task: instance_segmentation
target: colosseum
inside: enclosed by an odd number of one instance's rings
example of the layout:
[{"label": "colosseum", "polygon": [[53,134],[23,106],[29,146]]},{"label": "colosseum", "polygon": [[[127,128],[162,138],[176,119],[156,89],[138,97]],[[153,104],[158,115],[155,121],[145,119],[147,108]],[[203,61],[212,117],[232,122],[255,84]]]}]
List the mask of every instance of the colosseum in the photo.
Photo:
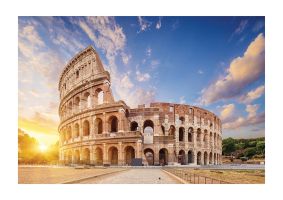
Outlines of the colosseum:
[{"label": "colosseum", "polygon": [[107,166],[114,165],[205,165],[212,165],[221,164],[222,144],[222,134],[221,121],[215,114],[204,109],[194,106],[180,104],[156,102],[152,103],[148,106],[140,105],[136,108],[130,108],[123,100],[115,101],[112,94],[110,76],[109,72],[104,69],[98,54],[91,45],[73,57],[65,67],[60,77],[59,85],[60,99],[59,111],[60,123],[58,130],[60,138],[59,143],[60,148],[59,159],[62,164],[78,164],[101,165]]}]

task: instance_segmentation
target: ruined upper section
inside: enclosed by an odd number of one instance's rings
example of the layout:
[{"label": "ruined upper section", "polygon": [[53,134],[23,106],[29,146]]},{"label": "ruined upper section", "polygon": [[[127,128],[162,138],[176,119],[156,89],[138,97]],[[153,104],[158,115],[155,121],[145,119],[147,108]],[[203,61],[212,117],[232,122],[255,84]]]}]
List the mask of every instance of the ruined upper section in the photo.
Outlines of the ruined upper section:
[{"label": "ruined upper section", "polygon": [[58,88],[60,92],[60,98],[62,99],[70,93],[71,91],[88,82],[95,81],[108,81],[110,84],[110,76],[109,72],[105,71],[99,56],[93,47],[89,46],[74,56],[68,63],[65,67],[60,77]]}]

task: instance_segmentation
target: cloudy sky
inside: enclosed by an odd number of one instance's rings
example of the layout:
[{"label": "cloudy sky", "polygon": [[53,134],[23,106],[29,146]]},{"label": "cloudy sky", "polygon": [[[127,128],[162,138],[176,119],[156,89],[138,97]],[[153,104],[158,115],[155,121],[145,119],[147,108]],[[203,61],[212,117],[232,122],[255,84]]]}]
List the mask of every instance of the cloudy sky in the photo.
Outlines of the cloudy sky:
[{"label": "cloudy sky", "polygon": [[19,79],[18,83],[19,113],[18,123],[20,128],[38,139],[42,143],[51,144],[58,140],[57,128],[59,123],[58,110],[59,99],[58,84],[59,76],[66,63],[77,53],[89,45],[93,45],[98,52],[103,62],[105,69],[111,73],[112,89],[116,100],[123,99],[129,106],[133,107],[143,103],[147,104],[156,101],[182,103],[203,107],[217,114],[223,121],[223,137],[247,138],[264,136],[265,108],[265,25],[264,17],[98,17],[19,17],[18,38],[18,45]]}]

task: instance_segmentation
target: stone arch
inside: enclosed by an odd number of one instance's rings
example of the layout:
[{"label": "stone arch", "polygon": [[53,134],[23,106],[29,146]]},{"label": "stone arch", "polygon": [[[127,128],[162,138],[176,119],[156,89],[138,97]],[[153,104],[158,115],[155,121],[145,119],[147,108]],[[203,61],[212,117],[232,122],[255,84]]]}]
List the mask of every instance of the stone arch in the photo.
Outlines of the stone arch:
[{"label": "stone arch", "polygon": [[76,164],[80,164],[80,151],[79,150],[75,150],[74,157],[74,163]]},{"label": "stone arch", "polygon": [[82,159],[84,164],[90,164],[90,152],[89,148],[85,148],[83,151],[82,157],[84,157]]},{"label": "stone arch", "polygon": [[111,146],[108,150],[108,160],[111,165],[118,165],[118,148],[114,146]]},{"label": "stone arch", "polygon": [[213,137],[213,135],[211,131],[210,133],[210,143],[212,143]]},{"label": "stone arch", "polygon": [[178,163],[181,163],[179,164],[184,165],[185,163],[186,158],[185,157],[185,151],[184,150],[180,150],[178,154]]},{"label": "stone arch", "polygon": [[175,139],[175,132],[176,130],[174,125],[171,125],[168,132],[169,132],[169,136],[173,136]]},{"label": "stone arch", "polygon": [[162,124],[161,128],[163,136],[164,134],[165,136],[165,128]]},{"label": "stone arch", "polygon": [[76,112],[79,112],[80,110],[80,97],[77,96],[75,99],[74,103]]},{"label": "stone arch", "polygon": [[71,100],[68,104],[68,111],[71,116],[72,112],[73,105]]},{"label": "stone arch", "polygon": [[208,142],[208,134],[206,132],[204,135],[203,141],[206,143]]},{"label": "stone arch", "polygon": [[200,142],[201,140],[201,129],[199,127],[197,130],[197,141]]},{"label": "stone arch", "polygon": [[184,127],[180,127],[179,130],[179,141],[182,142],[184,141],[184,137],[185,133],[184,135],[185,130]]},{"label": "stone arch", "polygon": [[213,160],[212,162],[213,158],[212,152],[210,152],[209,155],[209,164],[213,164]]},{"label": "stone arch", "polygon": [[149,166],[150,165],[154,165],[154,151],[152,149],[148,148],[147,147],[144,151],[145,158]]},{"label": "stone arch", "polygon": [[185,118],[182,116],[180,116],[179,119],[181,125],[184,125],[185,121]]},{"label": "stone arch", "polygon": [[138,123],[136,121],[132,121],[130,125],[130,130],[133,131],[137,131],[138,129]]},{"label": "stone arch", "polygon": [[77,122],[74,126],[74,136],[75,138],[79,137],[80,133],[79,132],[79,125]]},{"label": "stone arch", "polygon": [[83,136],[89,136],[90,134],[90,124],[88,120],[85,120],[83,123]]},{"label": "stone arch", "polygon": [[95,165],[102,165],[103,163],[103,150],[99,147],[98,146],[95,150]]},{"label": "stone arch", "polygon": [[128,165],[132,165],[132,161],[135,157],[135,149],[131,146],[126,146],[124,150],[125,154],[125,164]]},{"label": "stone arch", "polygon": [[191,126],[188,130],[188,142],[193,142],[193,129]]},{"label": "stone arch", "polygon": [[104,103],[104,92],[101,88],[97,88],[95,92],[96,104],[99,105]]},{"label": "stone arch", "polygon": [[188,164],[195,162],[194,161],[194,157],[193,152],[194,151],[190,150],[188,152]]},{"label": "stone arch", "polygon": [[118,119],[117,117],[113,115],[114,116],[110,116],[108,122],[109,131],[110,133],[114,132],[118,132]]},{"label": "stone arch", "polygon": [[85,92],[83,96],[84,104],[84,109],[85,109],[89,108],[87,109],[91,108],[92,104],[91,106],[92,103],[91,100],[91,96],[89,92]]},{"label": "stone arch", "polygon": [[204,165],[207,165],[208,163],[208,154],[205,150],[204,155]]},{"label": "stone arch", "polygon": [[148,133],[153,135],[154,131],[154,124],[152,120],[148,120],[144,121],[143,127],[143,131],[144,133]]},{"label": "stone arch", "polygon": [[202,154],[203,153],[199,152],[197,154],[197,165],[201,165],[201,158]]},{"label": "stone arch", "polygon": [[159,165],[163,166],[164,165],[168,165],[168,150],[165,148],[163,148],[159,150]]},{"label": "stone arch", "polygon": [[95,134],[102,134],[103,132],[103,122],[101,118],[96,118],[94,124],[95,122]]}]

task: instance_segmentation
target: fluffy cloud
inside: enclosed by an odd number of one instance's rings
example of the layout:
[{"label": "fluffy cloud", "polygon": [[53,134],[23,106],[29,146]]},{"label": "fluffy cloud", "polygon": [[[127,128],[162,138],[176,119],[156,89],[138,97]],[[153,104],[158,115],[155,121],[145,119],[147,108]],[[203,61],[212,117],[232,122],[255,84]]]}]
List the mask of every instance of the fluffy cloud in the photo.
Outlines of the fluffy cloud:
[{"label": "fluffy cloud", "polygon": [[233,121],[231,122],[223,123],[223,128],[226,129],[237,129],[243,127],[259,124],[264,123],[265,121],[265,114],[264,112],[257,114],[257,111],[259,107],[259,105],[247,105],[246,107],[246,111],[248,114],[248,116],[246,117],[239,117]]},{"label": "fluffy cloud", "polygon": [[160,29],[161,27],[161,16],[156,24],[156,29]]},{"label": "fluffy cloud", "polygon": [[141,73],[138,69],[136,72],[136,77],[137,81],[142,82],[148,81],[151,77],[148,73]]},{"label": "fluffy cloud", "polygon": [[185,104],[186,103],[185,98],[185,96],[181,96],[179,100],[180,105],[181,104]]},{"label": "fluffy cloud", "polygon": [[259,98],[264,94],[265,90],[265,86],[263,85],[261,86],[260,86],[255,89],[250,91],[246,94],[241,96],[239,99],[240,102],[243,103],[250,103],[255,100]]},{"label": "fluffy cloud", "polygon": [[228,69],[227,70],[227,76],[221,77],[209,86],[209,87],[202,90],[202,95],[200,100],[202,104],[209,104],[217,101],[223,99],[227,99],[232,98],[240,94],[245,87],[253,82],[257,80],[264,74],[265,62],[265,39],[263,34],[259,34],[252,43],[251,42],[247,49],[242,57],[238,57],[232,60]]},{"label": "fluffy cloud", "polygon": [[228,121],[226,120],[231,119],[232,116],[233,118],[233,114],[235,110],[235,105],[233,104],[227,104],[229,105],[224,105],[223,104],[222,109],[220,113],[220,117],[222,121],[223,122]]},{"label": "fluffy cloud", "polygon": [[151,22],[150,22],[139,16],[138,18],[139,26],[140,24],[140,29],[138,33],[145,31],[151,26]]}]

